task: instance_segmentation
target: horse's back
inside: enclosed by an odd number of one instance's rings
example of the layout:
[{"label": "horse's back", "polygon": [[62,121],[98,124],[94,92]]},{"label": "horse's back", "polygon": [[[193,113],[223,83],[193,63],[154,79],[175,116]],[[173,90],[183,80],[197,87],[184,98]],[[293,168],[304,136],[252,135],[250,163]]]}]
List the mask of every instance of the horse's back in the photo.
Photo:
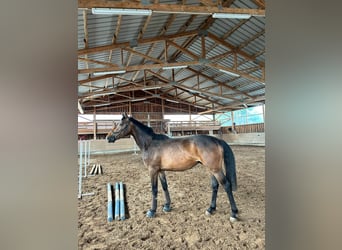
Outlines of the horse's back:
[{"label": "horse's back", "polygon": [[173,138],[163,141],[155,141],[153,146],[150,150],[150,154],[155,156],[153,158],[159,161],[163,169],[168,170],[183,170],[191,168],[199,162],[209,167],[217,167],[222,165],[223,149],[220,143],[220,139],[212,136],[204,135],[196,135],[185,137]]}]

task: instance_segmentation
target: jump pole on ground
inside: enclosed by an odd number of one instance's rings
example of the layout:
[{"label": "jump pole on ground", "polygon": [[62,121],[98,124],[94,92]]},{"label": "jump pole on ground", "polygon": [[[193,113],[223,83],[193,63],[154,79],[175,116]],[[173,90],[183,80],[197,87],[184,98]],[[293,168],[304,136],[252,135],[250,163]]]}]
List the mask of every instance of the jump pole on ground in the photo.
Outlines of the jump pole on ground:
[{"label": "jump pole on ground", "polygon": [[121,182],[119,183],[120,191],[120,218],[121,220],[125,220],[125,211],[124,196],[124,192],[123,183]]},{"label": "jump pole on ground", "polygon": [[89,174],[92,176],[95,175],[95,169],[97,165],[95,164],[94,164]]},{"label": "jump pole on ground", "polygon": [[107,207],[107,218],[108,222],[114,221],[113,220],[113,201],[112,197],[111,184],[109,183],[107,183],[108,202]]},{"label": "jump pole on ground", "polygon": [[118,182],[116,182],[115,185],[115,220],[120,220],[120,191],[119,189],[120,187]]}]

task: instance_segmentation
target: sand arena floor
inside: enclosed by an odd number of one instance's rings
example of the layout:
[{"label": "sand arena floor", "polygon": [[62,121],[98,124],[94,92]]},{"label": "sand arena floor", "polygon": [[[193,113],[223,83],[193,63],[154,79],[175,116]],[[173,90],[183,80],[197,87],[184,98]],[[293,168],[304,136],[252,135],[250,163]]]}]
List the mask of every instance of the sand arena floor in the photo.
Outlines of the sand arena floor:
[{"label": "sand arena floor", "polygon": [[[204,214],[210,203],[211,195],[210,177],[208,170],[201,165],[196,166],[190,170],[183,172],[166,172],[172,203],[172,212],[164,213],[161,208],[164,202],[164,196],[159,182],[158,207],[156,218],[150,219],[144,215],[150,207],[151,199],[151,190],[148,172],[142,162],[141,155],[131,153],[104,155],[91,155],[91,164],[98,163],[102,165],[103,174],[83,179],[83,193],[95,192],[95,196],[86,196],[78,201],[78,227],[79,249],[211,249],[265,249],[265,147],[231,146],[235,154],[238,183],[238,190],[233,193],[239,210],[240,221],[233,223],[229,222],[230,206],[226,194],[221,186],[218,192],[216,213],[210,217]],[[107,222],[107,182],[113,183],[121,181],[125,184],[126,208],[126,220]]]}]

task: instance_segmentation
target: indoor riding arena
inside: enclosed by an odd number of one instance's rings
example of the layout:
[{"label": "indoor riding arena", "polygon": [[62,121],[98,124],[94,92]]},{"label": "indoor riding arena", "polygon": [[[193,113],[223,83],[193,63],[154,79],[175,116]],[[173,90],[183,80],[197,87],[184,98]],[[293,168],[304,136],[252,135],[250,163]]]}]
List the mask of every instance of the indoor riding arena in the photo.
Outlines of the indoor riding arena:
[{"label": "indoor riding arena", "polygon": [[[147,170],[143,165],[140,153],[131,152],[112,154],[91,155],[91,163],[100,163],[103,169],[103,174],[85,178],[83,184],[83,192],[95,192],[95,196],[84,196],[79,201],[79,223],[79,249],[264,249],[265,245],[265,177],[264,173],[265,161],[264,155],[265,149],[261,146],[237,146],[232,146],[236,159],[238,183],[238,189],[234,193],[237,205],[240,211],[239,215],[240,221],[232,223],[228,220],[230,210],[227,196],[222,187],[219,188],[216,213],[209,216],[204,214],[210,203],[211,191],[210,179],[208,170],[199,165],[185,172],[167,172],[167,176],[172,203],[172,210],[168,213],[162,212],[162,205],[165,200],[161,189],[158,194],[158,205],[156,217],[151,219],[145,216],[151,201],[150,181]],[[107,183],[113,183],[123,181],[125,186],[126,204],[126,220],[107,222]]]},{"label": "indoor riding arena", "polygon": [[[78,8],[78,163],[75,167],[78,186],[78,229],[78,249],[265,249],[265,27],[265,0],[179,1],[95,1],[79,0]],[[152,169],[153,164],[165,170],[168,188],[171,200],[170,207],[166,206],[165,183],[162,177],[158,180],[158,194],[152,176],[161,176],[160,169]],[[207,209],[212,206],[213,180],[220,182],[217,194],[216,210],[208,213]],[[213,171],[213,166],[205,166],[204,162],[219,162],[224,178]],[[232,191],[232,180],[230,176],[235,162],[237,189]],[[230,192],[232,192],[238,211],[236,218],[233,209]],[[167,157],[168,161],[160,160],[158,164],[152,162],[159,157]],[[231,168],[224,168],[227,158]],[[184,163],[190,158],[195,160],[190,164]],[[226,153],[230,146],[233,156]],[[214,142],[220,146],[214,147],[208,142]]]}]

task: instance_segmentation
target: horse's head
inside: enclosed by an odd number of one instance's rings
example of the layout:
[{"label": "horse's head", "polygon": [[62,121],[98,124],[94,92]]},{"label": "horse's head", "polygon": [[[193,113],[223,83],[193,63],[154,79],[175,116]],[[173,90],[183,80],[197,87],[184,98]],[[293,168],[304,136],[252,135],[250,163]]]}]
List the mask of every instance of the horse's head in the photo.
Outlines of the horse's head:
[{"label": "horse's head", "polygon": [[106,138],[109,143],[113,143],[117,140],[126,136],[130,134],[131,130],[131,123],[127,114],[123,112],[121,121],[118,124],[114,123],[114,125],[111,131],[107,134]]}]

